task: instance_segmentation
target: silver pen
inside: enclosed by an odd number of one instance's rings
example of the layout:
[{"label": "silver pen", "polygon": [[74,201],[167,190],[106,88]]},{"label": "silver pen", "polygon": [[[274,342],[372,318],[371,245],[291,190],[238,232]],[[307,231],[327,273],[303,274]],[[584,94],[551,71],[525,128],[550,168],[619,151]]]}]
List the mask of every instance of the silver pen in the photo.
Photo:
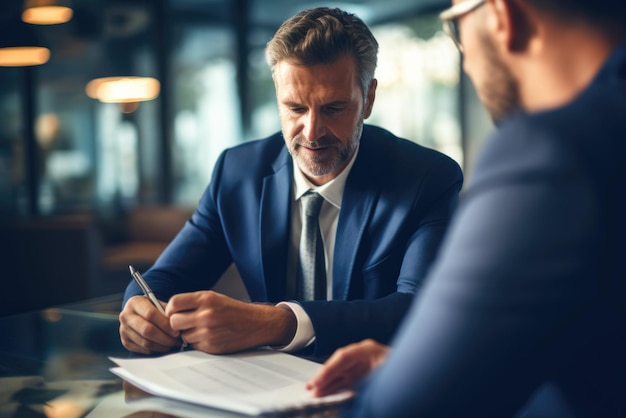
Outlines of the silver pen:
[{"label": "silver pen", "polygon": [[[129,265],[129,269],[132,277],[144,294],[159,311],[161,313],[165,316],[165,311],[163,307],[158,300],[152,290],[139,272]],[[182,344],[179,351],[183,351],[186,347],[187,349],[187,344],[181,336]]]}]

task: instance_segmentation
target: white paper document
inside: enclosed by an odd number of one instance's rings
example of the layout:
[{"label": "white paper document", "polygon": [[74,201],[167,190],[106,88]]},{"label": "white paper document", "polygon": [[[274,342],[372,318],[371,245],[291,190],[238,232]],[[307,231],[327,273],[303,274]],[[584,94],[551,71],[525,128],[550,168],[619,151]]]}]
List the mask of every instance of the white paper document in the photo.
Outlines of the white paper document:
[{"label": "white paper document", "polygon": [[352,394],[348,392],[321,398],[314,398],[304,385],[322,365],[317,363],[288,354],[271,350],[258,350],[250,352],[226,355],[213,355],[197,351],[188,351],[152,358],[136,358],[132,359],[110,358],[120,367],[112,368],[112,372],[130,383],[151,394],[249,415],[261,415],[339,403],[349,398]]}]

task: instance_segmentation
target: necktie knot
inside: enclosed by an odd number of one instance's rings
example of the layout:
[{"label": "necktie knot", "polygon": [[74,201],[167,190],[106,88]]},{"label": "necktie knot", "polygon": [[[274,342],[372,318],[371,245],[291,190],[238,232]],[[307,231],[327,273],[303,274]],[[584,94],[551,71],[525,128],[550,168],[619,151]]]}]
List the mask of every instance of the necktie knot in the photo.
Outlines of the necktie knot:
[{"label": "necktie knot", "polygon": [[303,205],[305,216],[309,217],[313,217],[318,218],[324,199],[319,193],[313,191],[309,191],[301,197]]}]

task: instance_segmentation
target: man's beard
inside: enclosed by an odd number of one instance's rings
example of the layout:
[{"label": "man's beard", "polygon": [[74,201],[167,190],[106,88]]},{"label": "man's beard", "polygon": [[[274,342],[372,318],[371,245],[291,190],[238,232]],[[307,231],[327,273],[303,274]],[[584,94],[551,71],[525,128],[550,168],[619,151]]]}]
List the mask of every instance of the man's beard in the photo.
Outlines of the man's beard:
[{"label": "man's beard", "polygon": [[[288,149],[300,169],[307,175],[314,177],[326,175],[331,173],[341,166],[351,157],[358,146],[363,128],[364,119],[361,117],[354,129],[350,138],[344,144],[336,137],[329,135],[323,136],[313,143],[305,141],[299,136],[291,138],[287,141],[288,145]],[[305,159],[298,151],[298,145],[305,145],[315,147],[321,147],[328,146],[333,147],[336,151],[332,157],[328,158],[310,158]]]},{"label": "man's beard", "polygon": [[520,109],[521,105],[518,86],[516,81],[508,67],[504,64],[497,53],[496,48],[491,39],[483,34],[480,34],[481,45],[487,65],[486,64],[487,73],[485,79],[486,81],[477,89],[484,105],[493,120],[496,124],[509,114]]}]

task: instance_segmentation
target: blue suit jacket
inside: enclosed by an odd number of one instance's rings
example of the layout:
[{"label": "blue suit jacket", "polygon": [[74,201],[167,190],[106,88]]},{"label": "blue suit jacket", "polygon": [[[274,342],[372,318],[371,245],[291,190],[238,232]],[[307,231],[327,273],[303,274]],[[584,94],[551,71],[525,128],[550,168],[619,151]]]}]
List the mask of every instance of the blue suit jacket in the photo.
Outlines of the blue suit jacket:
[{"label": "blue suit jacket", "polygon": [[346,415],[364,417],[506,417],[519,413],[526,417],[626,417],[626,200],[624,196],[626,176],[626,43],[614,53],[589,87],[567,106],[541,113],[514,115],[503,123],[483,151],[427,283],[404,322],[388,361],[372,377]]},{"label": "blue suit jacket", "polygon": [[[312,355],[319,356],[328,354],[338,347],[368,337],[388,342],[406,312],[434,257],[457,201],[462,182],[462,174],[458,164],[443,154],[396,137],[386,130],[365,125],[358,155],[346,182],[337,229],[333,271],[333,301],[301,302],[311,319],[317,336]],[[211,182],[192,217],[148,272],[144,276],[160,299],[166,300],[173,294],[211,288],[229,265],[235,262],[252,301],[274,303],[285,299],[287,260],[293,187],[292,159],[279,133],[266,139],[246,143],[223,152],[216,164]],[[141,291],[132,281],[127,288],[125,300]]]}]

